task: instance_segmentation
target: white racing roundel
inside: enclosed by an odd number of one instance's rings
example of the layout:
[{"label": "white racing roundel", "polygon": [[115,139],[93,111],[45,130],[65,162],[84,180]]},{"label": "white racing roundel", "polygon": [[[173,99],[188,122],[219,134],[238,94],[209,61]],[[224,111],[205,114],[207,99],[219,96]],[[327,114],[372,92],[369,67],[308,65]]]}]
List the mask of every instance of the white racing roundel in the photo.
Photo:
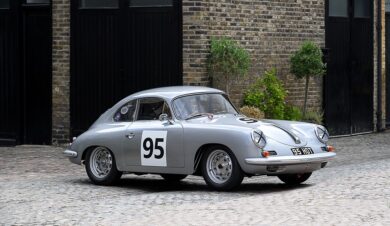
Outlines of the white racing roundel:
[{"label": "white racing roundel", "polygon": [[165,167],[167,166],[166,155],[166,147],[167,135],[167,131],[143,131],[141,141],[141,165],[146,166],[161,166]]}]

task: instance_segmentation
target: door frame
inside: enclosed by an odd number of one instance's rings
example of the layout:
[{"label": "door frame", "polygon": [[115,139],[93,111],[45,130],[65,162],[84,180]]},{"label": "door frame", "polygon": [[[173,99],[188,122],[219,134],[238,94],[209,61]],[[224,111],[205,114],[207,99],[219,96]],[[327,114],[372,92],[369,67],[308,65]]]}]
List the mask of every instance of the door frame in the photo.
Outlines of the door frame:
[{"label": "door frame", "polygon": [[[330,21],[334,20],[334,18],[345,18],[348,22],[349,32],[348,63],[347,67],[348,75],[348,80],[349,104],[348,102],[349,110],[348,108],[349,114],[348,115],[350,128],[350,132],[346,134],[335,135],[337,136],[342,136],[354,134],[360,134],[369,133],[374,130],[374,91],[374,75],[375,77],[374,68],[374,15],[375,17],[374,8],[374,1],[369,1],[370,7],[369,11],[370,15],[365,19],[369,18],[370,22],[370,35],[369,39],[372,41],[369,43],[371,50],[370,60],[371,70],[371,84],[368,84],[372,87],[370,92],[371,102],[370,110],[372,117],[371,116],[372,124],[369,130],[371,131],[354,133],[353,131],[352,112],[352,93],[351,88],[352,80],[351,82],[352,64],[352,59],[351,55],[353,46],[352,45],[352,34],[353,20],[359,20],[363,18],[354,18],[354,0],[347,0],[348,7],[347,9],[348,17],[329,17],[329,0],[325,0],[325,49],[326,53],[330,55],[332,51],[327,42],[328,38],[328,29]],[[329,86],[327,79],[328,79],[328,70],[323,78],[323,98],[324,120],[326,125],[327,123],[326,111],[327,99],[326,95],[327,91],[327,86]],[[325,59],[332,60],[332,56],[325,56]]]}]

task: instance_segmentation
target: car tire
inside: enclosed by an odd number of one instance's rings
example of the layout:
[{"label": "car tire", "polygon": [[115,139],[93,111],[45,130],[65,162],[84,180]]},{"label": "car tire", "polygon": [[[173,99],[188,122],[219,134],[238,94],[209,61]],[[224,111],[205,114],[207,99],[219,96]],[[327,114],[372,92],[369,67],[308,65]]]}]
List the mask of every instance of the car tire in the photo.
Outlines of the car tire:
[{"label": "car tire", "polygon": [[86,154],[86,171],[88,176],[93,183],[99,185],[112,185],[119,181],[119,180],[123,172],[118,171],[117,168],[115,158],[112,152],[108,149],[104,147],[96,147],[89,150]]},{"label": "car tire", "polygon": [[291,185],[297,185],[302,183],[306,181],[312,174],[311,172],[309,173],[296,174],[292,174],[278,175],[278,177],[279,179],[286,184]]},{"label": "car tire", "polygon": [[201,164],[201,168],[204,179],[208,186],[215,190],[222,191],[227,191],[232,190],[240,185],[243,179],[244,175],[234,155],[231,151],[226,148],[222,146],[212,146],[204,153]]},{"label": "car tire", "polygon": [[178,182],[182,180],[187,177],[187,175],[177,174],[161,174],[159,175],[167,181],[170,182]]}]

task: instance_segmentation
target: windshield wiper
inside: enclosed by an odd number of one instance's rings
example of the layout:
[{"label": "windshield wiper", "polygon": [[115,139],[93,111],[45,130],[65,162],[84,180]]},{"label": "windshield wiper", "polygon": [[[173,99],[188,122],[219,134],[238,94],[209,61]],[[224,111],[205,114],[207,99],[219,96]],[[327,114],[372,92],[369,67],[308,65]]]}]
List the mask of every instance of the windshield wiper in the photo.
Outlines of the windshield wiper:
[{"label": "windshield wiper", "polygon": [[186,118],[184,119],[187,120],[198,117],[206,116],[210,119],[214,118],[213,117],[213,114],[209,113],[195,113],[197,114],[192,114]]}]

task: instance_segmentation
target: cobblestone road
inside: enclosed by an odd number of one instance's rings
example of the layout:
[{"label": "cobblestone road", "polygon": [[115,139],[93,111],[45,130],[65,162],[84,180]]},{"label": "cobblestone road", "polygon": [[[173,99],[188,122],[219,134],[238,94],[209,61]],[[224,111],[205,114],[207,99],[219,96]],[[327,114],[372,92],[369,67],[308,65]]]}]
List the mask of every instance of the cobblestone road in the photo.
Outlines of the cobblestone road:
[{"label": "cobblestone road", "polygon": [[390,225],[390,132],[384,133],[333,139],[330,142],[337,147],[338,158],[324,169],[317,172],[304,184],[298,187],[287,187],[274,177],[253,177],[245,180],[239,190],[231,193],[209,191],[201,177],[190,176],[178,185],[170,185],[154,174],[141,176],[126,175],[117,187],[103,187],[92,185],[89,181],[83,168],[72,164],[61,155],[63,149],[43,146],[24,146],[13,148],[0,148],[0,225],[24,224],[29,225],[37,224],[68,225],[239,225]]}]

